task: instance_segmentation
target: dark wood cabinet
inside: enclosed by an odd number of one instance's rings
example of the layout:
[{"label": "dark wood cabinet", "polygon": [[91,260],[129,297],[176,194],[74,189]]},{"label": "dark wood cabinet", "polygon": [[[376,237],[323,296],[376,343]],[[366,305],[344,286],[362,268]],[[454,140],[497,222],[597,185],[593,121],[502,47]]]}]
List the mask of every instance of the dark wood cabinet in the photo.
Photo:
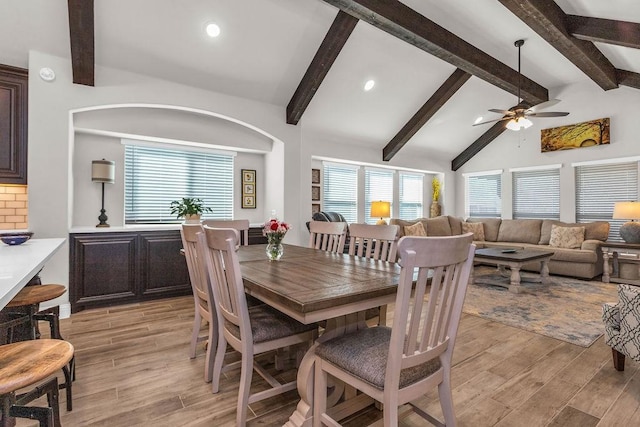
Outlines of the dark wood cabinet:
[{"label": "dark wood cabinet", "polygon": [[185,258],[180,253],[182,243],[179,230],[167,231],[87,233],[70,234],[70,300],[72,312],[77,312],[87,308],[108,306],[159,298],[190,294],[191,290]]},{"label": "dark wood cabinet", "polygon": [[28,86],[28,70],[4,65],[0,65],[0,184],[27,184],[27,154]]},{"label": "dark wood cabinet", "polygon": [[250,227],[248,233],[248,238],[249,242],[248,243],[249,245],[260,244],[267,244],[267,238],[262,234],[263,228],[264,227]]}]

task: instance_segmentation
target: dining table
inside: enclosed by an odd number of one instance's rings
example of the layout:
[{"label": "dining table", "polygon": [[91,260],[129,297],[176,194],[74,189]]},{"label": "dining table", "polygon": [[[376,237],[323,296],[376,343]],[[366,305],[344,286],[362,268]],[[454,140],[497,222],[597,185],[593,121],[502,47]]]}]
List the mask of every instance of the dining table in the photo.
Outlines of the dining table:
[{"label": "dining table", "polygon": [[[265,251],[266,245],[241,246],[238,251],[245,292],[297,320],[306,324],[324,321],[324,331],[305,354],[298,369],[296,385],[301,399],[294,411],[285,426],[311,426],[313,419],[313,400],[314,350],[319,343],[368,326],[365,321],[365,310],[386,305],[395,301],[397,285],[400,275],[400,268],[397,264],[298,246],[285,244],[283,257],[277,261],[268,260]],[[332,414],[338,418],[342,418],[373,403],[370,397],[336,385],[328,398]],[[346,398],[337,403],[342,395]]]}]

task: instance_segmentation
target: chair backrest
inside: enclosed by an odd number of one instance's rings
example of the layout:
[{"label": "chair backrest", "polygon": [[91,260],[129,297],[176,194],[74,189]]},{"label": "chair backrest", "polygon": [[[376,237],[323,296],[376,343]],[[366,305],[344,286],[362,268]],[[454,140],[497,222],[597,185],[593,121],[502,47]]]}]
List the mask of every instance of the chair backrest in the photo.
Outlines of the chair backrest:
[{"label": "chair backrest", "polygon": [[310,234],[309,247],[322,250],[338,253],[343,253],[346,238],[347,222],[333,222],[311,221],[309,225]]},{"label": "chair backrest", "polygon": [[[450,368],[454,344],[473,261],[475,247],[472,243],[473,234],[467,233],[459,236],[433,237],[402,237],[398,243],[399,263],[401,270],[397,293],[385,381],[385,389],[398,389],[401,370],[409,367],[416,366],[439,357],[444,369]],[[424,299],[429,282],[430,286],[428,301]]]},{"label": "chair backrest", "polygon": [[199,308],[207,313],[214,309],[214,305],[207,281],[206,270],[206,266],[202,259],[199,258],[197,247],[198,241],[197,234],[203,232],[203,227],[199,224],[182,224],[181,234],[183,245],[184,253],[186,260],[194,297]]},{"label": "chair backrest", "polygon": [[203,225],[215,228],[231,228],[237,230],[240,234],[240,244],[246,247],[249,243],[248,232],[250,226],[249,220],[245,219],[231,220],[216,220],[208,219],[202,221]]},{"label": "chair backrest", "polygon": [[349,254],[372,259],[378,260],[395,262],[396,258],[397,242],[396,238],[399,226],[394,225],[351,224],[349,227],[350,233],[349,250]]},{"label": "chair backrest", "polygon": [[[208,276],[212,286],[217,315],[219,324],[224,325],[228,328],[228,322],[240,329],[240,335],[243,345],[251,345],[253,341],[246,299],[239,261],[237,254],[239,235],[237,230],[228,228],[224,229],[204,226],[204,233],[199,235],[198,250],[206,262]],[[225,334],[229,339],[229,335]]]}]

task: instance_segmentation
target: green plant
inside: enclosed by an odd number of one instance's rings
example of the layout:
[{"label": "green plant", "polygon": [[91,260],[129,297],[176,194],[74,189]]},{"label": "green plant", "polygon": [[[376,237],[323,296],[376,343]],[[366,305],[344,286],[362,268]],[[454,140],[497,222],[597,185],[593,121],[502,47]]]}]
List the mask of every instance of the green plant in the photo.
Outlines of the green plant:
[{"label": "green plant", "polygon": [[191,215],[199,215],[205,212],[212,212],[211,208],[204,206],[203,200],[199,198],[184,197],[180,200],[176,200],[172,201],[170,206],[172,215],[176,215],[177,218],[185,217]]}]

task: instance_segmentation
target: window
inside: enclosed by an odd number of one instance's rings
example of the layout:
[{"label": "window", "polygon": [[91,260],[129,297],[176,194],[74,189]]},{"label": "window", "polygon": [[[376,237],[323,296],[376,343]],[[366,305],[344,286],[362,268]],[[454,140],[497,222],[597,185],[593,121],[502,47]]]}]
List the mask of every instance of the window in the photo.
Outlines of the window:
[{"label": "window", "polygon": [[323,211],[333,211],[342,214],[348,223],[357,222],[357,200],[358,178],[358,166],[325,163],[323,177]]},{"label": "window", "polygon": [[423,190],[424,176],[420,174],[416,174],[400,173],[399,178],[399,218],[401,219],[410,220],[423,217]]},{"label": "window", "polygon": [[501,171],[490,173],[466,176],[466,199],[465,214],[469,217],[501,217]]},{"label": "window", "polygon": [[512,188],[513,218],[518,219],[526,218],[533,219],[560,219],[560,180],[559,167],[554,169],[519,171],[513,171],[512,176],[513,184]]},{"label": "window", "polygon": [[365,222],[369,224],[376,224],[380,218],[370,218],[372,200],[373,201],[387,201],[391,203],[391,213],[393,210],[393,182],[394,172],[390,170],[371,169],[367,168],[365,171]]},{"label": "window", "polygon": [[181,221],[170,215],[170,202],[185,197],[195,197],[203,199],[205,206],[210,207],[214,212],[203,214],[203,217],[215,219],[233,219],[233,185],[234,153],[227,154],[159,148],[140,145],[125,145],[125,223],[176,223]]},{"label": "window", "polygon": [[619,228],[627,220],[612,220],[614,203],[620,201],[638,201],[638,162],[629,162],[627,163],[603,164],[575,166],[576,182],[576,222],[587,222],[599,220],[610,222],[610,229],[609,240],[620,241]]}]

